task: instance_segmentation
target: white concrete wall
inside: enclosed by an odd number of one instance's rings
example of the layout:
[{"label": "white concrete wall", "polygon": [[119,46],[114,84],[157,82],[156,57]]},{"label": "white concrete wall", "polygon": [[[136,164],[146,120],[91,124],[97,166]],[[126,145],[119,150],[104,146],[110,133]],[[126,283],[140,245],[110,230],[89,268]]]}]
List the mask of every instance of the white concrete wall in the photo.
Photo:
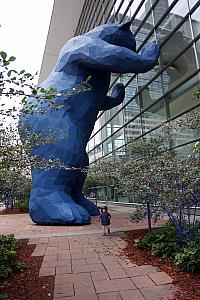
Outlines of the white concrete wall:
[{"label": "white concrete wall", "polygon": [[85,0],[54,0],[54,5],[47,38],[43,59],[40,72],[39,83],[46,79],[55,64],[59,53],[61,49],[66,42],[67,41],[74,36],[74,35],[82,9]]}]

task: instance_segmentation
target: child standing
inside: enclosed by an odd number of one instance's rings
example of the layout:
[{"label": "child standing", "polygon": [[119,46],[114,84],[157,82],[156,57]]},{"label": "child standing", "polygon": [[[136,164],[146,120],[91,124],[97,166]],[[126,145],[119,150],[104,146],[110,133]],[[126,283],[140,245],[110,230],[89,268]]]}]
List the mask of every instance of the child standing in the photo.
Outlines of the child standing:
[{"label": "child standing", "polygon": [[102,207],[101,210],[100,219],[103,229],[103,236],[107,235],[106,234],[106,230],[107,228],[107,233],[110,234],[110,223],[111,215],[108,213],[106,205],[105,207]]}]

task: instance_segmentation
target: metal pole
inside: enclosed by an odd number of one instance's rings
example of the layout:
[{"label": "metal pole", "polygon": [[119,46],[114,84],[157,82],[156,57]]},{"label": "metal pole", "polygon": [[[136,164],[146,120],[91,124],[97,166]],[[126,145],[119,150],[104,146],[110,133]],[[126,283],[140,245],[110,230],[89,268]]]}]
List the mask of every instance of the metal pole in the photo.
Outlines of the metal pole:
[{"label": "metal pole", "polygon": [[152,230],[151,221],[151,214],[150,205],[148,201],[147,203],[147,212],[148,226],[148,231],[150,234]]}]

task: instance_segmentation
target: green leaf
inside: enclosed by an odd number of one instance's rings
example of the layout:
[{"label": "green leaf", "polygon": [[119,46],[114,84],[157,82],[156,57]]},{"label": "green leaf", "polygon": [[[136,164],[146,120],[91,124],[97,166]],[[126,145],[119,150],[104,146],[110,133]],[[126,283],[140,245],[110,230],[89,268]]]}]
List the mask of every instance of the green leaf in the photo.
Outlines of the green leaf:
[{"label": "green leaf", "polygon": [[93,76],[88,76],[86,79],[86,83],[90,81],[92,77]]},{"label": "green leaf", "polygon": [[45,93],[47,91],[43,88],[39,88],[41,89],[39,90],[41,93]]},{"label": "green leaf", "polygon": [[16,60],[16,57],[12,56],[9,58],[9,61],[13,61]]},{"label": "green leaf", "polygon": [[0,54],[3,60],[5,60],[7,56],[7,54],[3,51],[1,51]]},{"label": "green leaf", "polygon": [[5,67],[6,66],[10,64],[10,62],[9,61],[5,61],[4,59],[3,63]]},{"label": "green leaf", "polygon": [[25,72],[25,70],[21,70],[19,74],[24,74]]},{"label": "green leaf", "polygon": [[32,76],[30,73],[25,73],[24,76],[28,78]]},{"label": "green leaf", "polygon": [[7,72],[8,77],[10,77],[12,72],[17,73],[17,71],[12,69]]}]

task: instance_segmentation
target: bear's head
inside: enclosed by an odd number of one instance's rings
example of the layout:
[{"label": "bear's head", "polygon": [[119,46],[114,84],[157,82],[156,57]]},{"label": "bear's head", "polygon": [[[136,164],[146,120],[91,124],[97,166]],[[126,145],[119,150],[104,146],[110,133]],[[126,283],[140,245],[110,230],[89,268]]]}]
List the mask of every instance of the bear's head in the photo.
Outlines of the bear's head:
[{"label": "bear's head", "polygon": [[119,24],[107,24],[99,26],[88,32],[86,35],[90,35],[90,36],[95,38],[99,38],[111,44],[119,46],[125,47],[133,51],[136,51],[136,42],[133,34],[130,29],[131,23],[132,22],[125,22],[127,23]]}]

